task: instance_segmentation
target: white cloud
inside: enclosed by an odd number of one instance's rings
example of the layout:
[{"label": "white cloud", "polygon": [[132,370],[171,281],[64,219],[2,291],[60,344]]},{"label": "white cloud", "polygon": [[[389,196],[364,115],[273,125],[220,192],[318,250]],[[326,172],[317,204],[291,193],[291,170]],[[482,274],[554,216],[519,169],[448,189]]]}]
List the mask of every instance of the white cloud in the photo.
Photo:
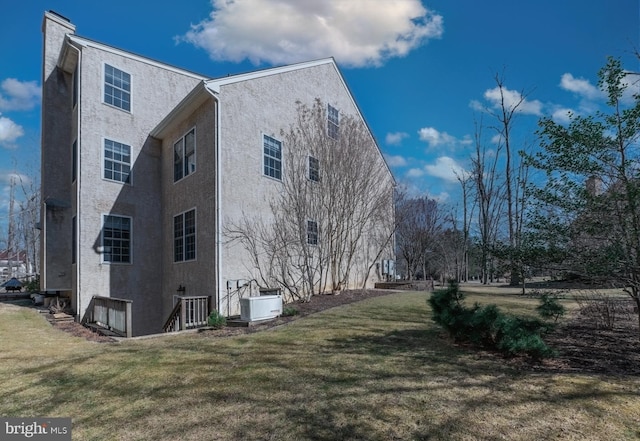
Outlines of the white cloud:
[{"label": "white cloud", "polygon": [[427,174],[431,176],[443,179],[448,182],[458,182],[458,176],[463,176],[467,173],[462,166],[457,163],[452,157],[443,156],[436,159],[436,163],[425,165],[424,169]]},{"label": "white cloud", "polygon": [[425,175],[425,170],[424,170],[420,168],[411,168],[406,174],[407,177],[413,178],[417,178],[421,177]]},{"label": "white cloud", "polygon": [[447,201],[450,197],[450,194],[447,192],[443,191],[436,195],[434,194],[429,194],[429,198],[434,199],[438,202],[443,203]]},{"label": "white cloud", "polygon": [[10,119],[2,116],[0,116],[0,145],[11,148],[14,147],[13,142],[18,138],[24,135],[24,131],[22,127],[14,122]]},{"label": "white cloud", "polygon": [[207,51],[212,59],[238,62],[247,58],[256,65],[264,62],[274,64],[289,63],[332,56],[341,64],[356,67],[382,65],[387,59],[404,56],[430,39],[439,38],[443,33],[443,17],[425,8],[419,0],[374,1],[370,0],[305,0],[211,0],[213,8],[209,18],[192,27],[186,34],[176,40],[188,42]]},{"label": "white cloud", "polygon": [[472,110],[479,111],[484,111],[486,110],[483,104],[479,101],[474,99],[470,101],[469,106]]},{"label": "white cloud", "polygon": [[493,135],[490,141],[493,144],[498,144],[498,145],[502,143],[504,139],[502,135],[503,134],[498,133]]},{"label": "white cloud", "polygon": [[566,73],[561,76],[560,87],[565,90],[575,93],[581,97],[594,100],[595,99],[603,98],[603,92],[584,78],[575,78],[571,73]]},{"label": "white cloud", "polygon": [[552,120],[559,124],[569,124],[571,121],[570,114],[575,114],[575,111],[569,108],[562,107],[558,108],[552,112]]},{"label": "white cloud", "polygon": [[6,111],[15,110],[30,110],[39,104],[41,95],[41,90],[36,81],[30,81],[22,82],[13,78],[8,78],[0,83],[0,87],[2,91],[0,94],[0,110]]},{"label": "white cloud", "polygon": [[[561,76],[561,80],[559,86],[564,90],[575,93],[581,98],[580,109],[582,114],[592,114],[597,108],[597,102],[608,99],[606,91],[599,87],[594,85],[587,79],[574,77],[571,73],[566,73]],[[621,86],[625,87],[621,100],[626,105],[632,105],[635,101],[635,95],[640,94],[640,81],[636,73],[626,72],[621,81]]]},{"label": "white cloud", "polygon": [[[483,97],[490,103],[493,108],[500,108],[503,98],[505,107],[512,110],[517,106],[516,111],[520,113],[541,116],[543,104],[538,100],[527,100],[520,92],[507,89],[506,87],[502,87],[502,93],[498,85],[495,88],[486,90]],[[473,100],[471,104],[473,107]]]},{"label": "white cloud", "polygon": [[[27,186],[32,183],[32,179],[26,175],[12,171],[4,171],[0,171],[0,182],[2,185],[0,188],[0,211],[7,211],[9,210],[12,194],[12,183],[16,185],[23,185]],[[16,192],[19,194],[13,196],[16,201],[20,204],[20,192]]]},{"label": "white cloud", "polygon": [[409,137],[409,134],[408,134],[404,132],[395,132],[393,133],[387,133],[385,140],[387,145],[400,145],[402,142],[402,140]]},{"label": "white cloud", "polygon": [[472,145],[474,141],[470,135],[465,135],[459,142],[463,145]]},{"label": "white cloud", "polygon": [[397,155],[386,155],[385,157],[387,164],[391,167],[403,167],[407,165],[407,161],[403,156]]},{"label": "white cloud", "polygon": [[400,190],[406,197],[411,198],[421,198],[426,197],[430,199],[434,199],[439,202],[444,202],[450,198],[449,193],[445,191],[435,194],[426,189],[421,186],[417,185],[413,182],[409,182],[405,181],[405,182],[400,183]]},{"label": "white cloud", "polygon": [[622,83],[625,87],[622,98],[623,102],[628,105],[632,105],[635,101],[635,96],[640,94],[640,79],[638,75],[630,72],[626,72],[624,79],[623,78]]},{"label": "white cloud", "polygon": [[435,147],[443,145],[452,145],[456,144],[457,140],[454,136],[452,136],[445,132],[441,132],[436,129],[432,127],[424,127],[426,128],[421,128],[418,132],[420,140],[425,141],[431,147]]},{"label": "white cloud", "polygon": [[31,178],[27,175],[15,172],[4,173],[0,174],[0,182],[10,185],[13,181],[14,184],[27,184],[31,183]]}]

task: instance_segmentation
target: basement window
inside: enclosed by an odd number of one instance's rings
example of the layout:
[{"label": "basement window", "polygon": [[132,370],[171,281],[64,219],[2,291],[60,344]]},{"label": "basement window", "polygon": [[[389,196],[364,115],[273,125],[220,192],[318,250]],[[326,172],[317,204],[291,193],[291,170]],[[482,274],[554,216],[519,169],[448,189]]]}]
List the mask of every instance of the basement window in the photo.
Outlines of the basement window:
[{"label": "basement window", "polygon": [[103,215],[102,242],[102,261],[106,263],[131,263],[131,237],[132,221],[130,217],[114,215]]}]

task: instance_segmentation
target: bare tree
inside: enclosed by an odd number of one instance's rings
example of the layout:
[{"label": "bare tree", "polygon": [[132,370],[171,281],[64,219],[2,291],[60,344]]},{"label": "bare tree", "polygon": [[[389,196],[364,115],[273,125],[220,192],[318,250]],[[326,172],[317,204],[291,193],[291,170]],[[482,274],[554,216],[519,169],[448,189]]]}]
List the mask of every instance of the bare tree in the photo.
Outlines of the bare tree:
[{"label": "bare tree", "polygon": [[[37,226],[39,218],[40,200],[39,184],[35,178],[16,172],[11,172],[8,177],[9,183],[9,208],[5,241],[9,275],[31,278],[39,273],[39,262],[38,258],[39,248],[39,236],[37,230]],[[24,269],[20,268],[24,264]]]},{"label": "bare tree", "polygon": [[418,270],[422,269],[423,277],[426,277],[426,260],[442,230],[443,217],[436,200],[423,197],[400,200],[397,205],[397,214],[399,219],[397,233],[397,247],[398,253],[406,263],[407,269],[407,278],[414,278]]},{"label": "bare tree", "polygon": [[504,185],[506,201],[508,232],[508,239],[507,258],[509,262],[512,285],[518,285],[524,276],[522,261],[517,257],[520,253],[525,198],[523,198],[523,193],[526,189],[528,174],[527,166],[524,161],[518,161],[519,156],[515,150],[512,134],[514,119],[526,99],[527,94],[522,92],[515,95],[509,94],[505,86],[504,75],[495,74],[494,78],[500,97],[499,109],[495,112],[490,112],[497,120],[499,124],[495,128],[504,146],[505,159],[504,176]]},{"label": "bare tree", "polygon": [[487,284],[492,273],[490,266],[491,252],[497,239],[498,229],[504,202],[503,193],[503,187],[500,182],[497,168],[501,145],[494,151],[490,151],[485,147],[482,137],[482,124],[476,124],[475,139],[475,155],[472,159],[472,169],[471,174],[474,181],[478,208],[478,223],[481,257],[482,283]]},{"label": "bare tree", "polygon": [[28,279],[39,274],[39,236],[37,226],[39,221],[40,199],[40,183],[33,179],[29,179],[19,176],[18,179],[19,188],[22,194],[20,199],[17,202],[18,210],[15,214],[16,222],[17,243],[19,247],[24,253],[26,270]]},{"label": "bare tree", "polygon": [[329,133],[326,105],[317,99],[311,107],[298,102],[297,122],[282,132],[284,164],[281,193],[271,202],[272,222],[245,217],[242,221],[230,227],[225,233],[229,238],[240,241],[252,258],[253,269],[265,283],[277,283],[295,298],[305,300],[314,294],[330,291],[334,293],[348,287],[363,286],[381,256],[391,257],[394,228],[393,179],[367,127],[360,118],[349,115],[341,115],[338,128]]},{"label": "bare tree", "polygon": [[[461,186],[462,194],[462,208],[463,212],[462,219],[462,232],[461,251],[462,269],[458,279],[467,282],[469,275],[469,257],[470,231],[471,223],[477,203],[477,199],[473,198],[472,195],[474,181],[472,173],[464,172],[460,174],[456,173],[456,177]],[[458,218],[457,213],[453,213],[451,217],[452,221],[452,226],[454,230],[458,230]]]}]

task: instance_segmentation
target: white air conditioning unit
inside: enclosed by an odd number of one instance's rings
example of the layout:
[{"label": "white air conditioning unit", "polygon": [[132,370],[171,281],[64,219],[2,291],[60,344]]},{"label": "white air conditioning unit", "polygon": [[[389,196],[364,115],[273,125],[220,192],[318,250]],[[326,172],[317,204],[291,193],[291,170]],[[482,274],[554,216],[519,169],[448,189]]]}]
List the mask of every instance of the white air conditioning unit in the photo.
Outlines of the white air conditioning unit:
[{"label": "white air conditioning unit", "polygon": [[250,322],[253,321],[265,320],[274,318],[282,314],[282,297],[279,295],[263,295],[263,296],[240,298],[241,320]]}]

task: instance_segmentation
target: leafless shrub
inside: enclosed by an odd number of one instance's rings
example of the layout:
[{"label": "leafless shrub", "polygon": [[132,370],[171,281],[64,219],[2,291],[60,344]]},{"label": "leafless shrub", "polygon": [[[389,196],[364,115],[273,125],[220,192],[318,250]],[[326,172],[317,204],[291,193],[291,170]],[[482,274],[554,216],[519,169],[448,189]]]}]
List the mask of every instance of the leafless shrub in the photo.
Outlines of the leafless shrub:
[{"label": "leafless shrub", "polygon": [[568,289],[531,289],[526,291],[527,297],[531,297],[536,299],[540,299],[545,295],[554,297],[560,299],[564,299],[568,297],[569,291]]},{"label": "leafless shrub", "polygon": [[56,297],[54,301],[52,301],[49,307],[50,314],[62,313],[66,313],[71,312],[69,299],[61,299],[60,297]]},{"label": "leafless shrub", "polygon": [[574,295],[575,300],[579,306],[579,314],[594,323],[596,328],[613,329],[618,320],[630,320],[632,309],[628,299],[617,298],[597,291],[589,291]]},{"label": "leafless shrub", "polygon": [[265,217],[247,215],[229,222],[225,228],[224,234],[227,240],[241,244],[250,258],[247,262],[252,278],[261,286],[279,286],[290,299],[308,301],[313,295],[325,292],[337,292],[350,287],[364,287],[370,274],[382,257],[391,256],[394,230],[393,180],[381,154],[364,121],[354,115],[340,114],[339,134],[334,137],[327,134],[327,106],[318,99],[310,106],[299,103],[297,121],[281,133],[283,141],[283,158],[282,185],[278,194],[270,202],[271,213]]}]

